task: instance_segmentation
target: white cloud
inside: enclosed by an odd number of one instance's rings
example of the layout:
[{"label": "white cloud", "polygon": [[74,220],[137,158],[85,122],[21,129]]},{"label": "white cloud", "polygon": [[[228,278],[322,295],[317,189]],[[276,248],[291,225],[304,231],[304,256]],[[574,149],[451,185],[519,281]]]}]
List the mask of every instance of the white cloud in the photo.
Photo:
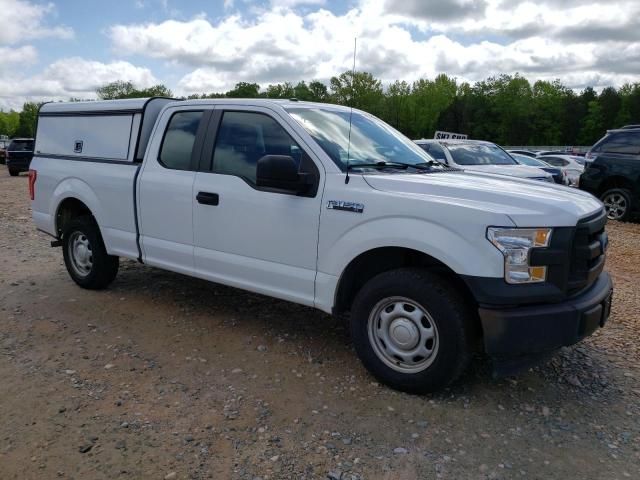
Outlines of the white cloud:
[{"label": "white cloud", "polygon": [[34,64],[37,59],[37,51],[33,46],[27,45],[26,46],[16,47],[0,47],[0,76],[4,71],[15,70],[16,64],[24,67]]},{"label": "white cloud", "polygon": [[10,108],[19,109],[25,101],[67,100],[71,97],[87,99],[96,98],[95,90],[99,87],[117,80],[131,81],[136,85],[143,88],[159,83],[148,68],[134,66],[130,62],[120,61],[104,63],[73,57],[59,60],[46,67],[42,72],[29,77],[25,77],[16,72],[6,72],[0,76],[0,108],[5,110]]},{"label": "white cloud", "polygon": [[[638,3],[625,0],[612,4],[583,0],[565,2],[542,0],[538,2],[519,0],[450,0],[439,2],[361,0],[359,5],[343,14],[335,14],[323,8],[316,8],[306,13],[297,9],[280,6],[265,9],[258,15],[235,13],[214,22],[202,16],[186,21],[169,20],[159,23],[115,25],[109,31],[114,51],[160,59],[193,69],[178,82],[177,93],[224,91],[239,81],[249,81],[265,85],[269,83],[315,79],[325,80],[350,68],[353,49],[353,38],[358,37],[357,69],[369,71],[386,82],[398,79],[413,80],[445,73],[470,81],[483,79],[490,75],[519,72],[533,80],[561,78],[568,85],[578,88],[593,80],[596,87],[638,79],[640,57],[629,63],[623,55],[611,55],[611,51],[639,52],[640,37],[620,45],[621,29],[633,33],[633,19],[640,15],[629,16],[629,12],[638,10]],[[468,8],[476,9],[472,19],[464,12],[451,16],[446,9]],[[604,23],[615,35],[602,26],[590,41],[588,32],[591,26]],[[281,4],[296,4],[298,0],[280,0]]]},{"label": "white cloud", "polygon": [[42,4],[38,4],[23,0],[0,0],[1,23],[0,30],[0,44],[11,44],[24,42],[26,40],[47,37],[54,37],[67,39],[73,37],[73,30],[65,26],[50,26],[48,20],[53,14],[55,10],[53,3]]},{"label": "white cloud", "polygon": [[271,4],[273,7],[292,8],[302,5],[325,5],[327,0],[271,0]]}]

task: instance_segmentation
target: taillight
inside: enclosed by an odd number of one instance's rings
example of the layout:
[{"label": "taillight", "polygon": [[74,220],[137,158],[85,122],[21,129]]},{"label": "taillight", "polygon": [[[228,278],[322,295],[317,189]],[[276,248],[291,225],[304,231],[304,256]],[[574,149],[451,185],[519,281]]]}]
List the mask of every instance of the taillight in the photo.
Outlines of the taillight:
[{"label": "taillight", "polygon": [[32,169],[30,169],[28,173],[29,173],[28,179],[29,191],[30,199],[33,201],[35,198],[35,185],[37,177],[37,171]]}]

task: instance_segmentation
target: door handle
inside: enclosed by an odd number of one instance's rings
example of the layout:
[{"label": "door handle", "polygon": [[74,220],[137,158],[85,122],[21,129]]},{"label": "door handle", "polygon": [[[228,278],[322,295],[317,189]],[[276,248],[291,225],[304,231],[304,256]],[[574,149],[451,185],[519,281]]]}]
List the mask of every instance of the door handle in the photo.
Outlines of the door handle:
[{"label": "door handle", "polygon": [[200,204],[217,206],[219,203],[219,196],[217,193],[203,192],[199,192],[196,197],[196,199]]}]

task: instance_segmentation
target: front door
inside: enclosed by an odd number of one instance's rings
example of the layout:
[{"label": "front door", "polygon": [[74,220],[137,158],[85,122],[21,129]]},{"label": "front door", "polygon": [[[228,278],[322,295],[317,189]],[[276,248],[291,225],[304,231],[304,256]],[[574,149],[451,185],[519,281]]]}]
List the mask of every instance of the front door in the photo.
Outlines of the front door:
[{"label": "front door", "polygon": [[[206,279],[313,306],[321,193],[323,169],[305,151],[301,139],[275,114],[265,107],[217,107],[209,126],[209,133],[214,139],[203,153],[203,159],[210,155],[196,175],[194,187],[194,251],[196,275]],[[256,164],[263,155],[285,155],[293,157],[302,172],[315,173],[318,183],[308,196],[269,191],[256,185]]]}]

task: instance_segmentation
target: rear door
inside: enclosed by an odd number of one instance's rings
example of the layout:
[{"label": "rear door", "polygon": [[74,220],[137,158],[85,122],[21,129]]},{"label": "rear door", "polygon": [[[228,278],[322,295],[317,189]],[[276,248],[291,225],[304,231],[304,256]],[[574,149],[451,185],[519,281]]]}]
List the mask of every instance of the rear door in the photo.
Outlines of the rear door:
[{"label": "rear door", "polygon": [[[193,201],[195,270],[197,275],[204,278],[308,305],[313,305],[321,196],[324,174],[321,164],[293,129],[276,113],[267,108],[232,106],[226,107],[216,106],[202,158],[201,171],[196,174]],[[299,166],[299,172],[314,172],[318,181],[312,193],[306,196],[270,191],[256,185],[256,164],[263,155],[291,155]]]},{"label": "rear door", "polygon": [[211,115],[211,108],[186,106],[166,109],[158,120],[158,124],[148,150],[144,165],[139,175],[137,193],[138,218],[140,235],[140,244],[144,260],[147,264],[187,274],[193,274],[193,223],[192,218],[193,200],[193,186],[207,125]]}]

